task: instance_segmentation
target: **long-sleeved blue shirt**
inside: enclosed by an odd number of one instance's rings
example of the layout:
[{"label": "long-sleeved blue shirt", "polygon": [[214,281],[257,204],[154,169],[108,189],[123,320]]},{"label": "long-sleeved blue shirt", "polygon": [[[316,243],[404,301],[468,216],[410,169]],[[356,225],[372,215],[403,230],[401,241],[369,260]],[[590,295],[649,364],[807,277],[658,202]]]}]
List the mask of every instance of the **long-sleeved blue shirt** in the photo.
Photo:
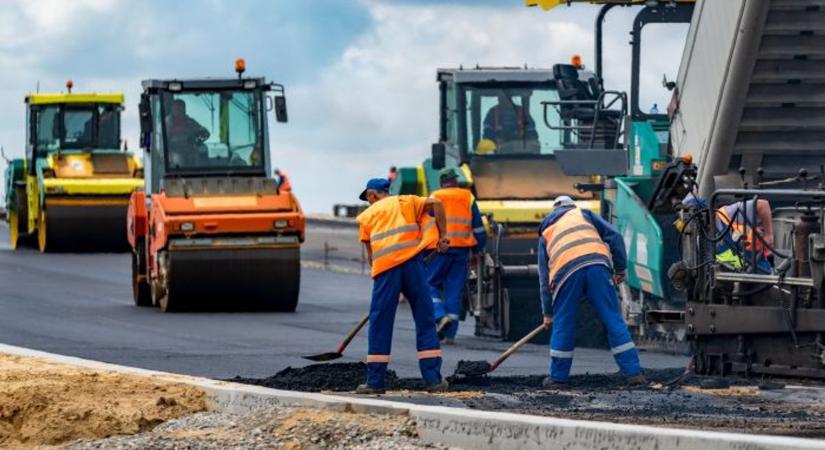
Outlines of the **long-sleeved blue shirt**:
[{"label": "long-sleeved blue shirt", "polygon": [[[552,299],[568,276],[580,268],[595,264],[603,264],[620,273],[625,271],[627,266],[627,257],[625,245],[621,235],[614,226],[589,210],[581,209],[582,215],[594,226],[601,238],[609,247],[612,257],[612,262],[600,254],[585,255],[571,261],[558,271],[551,283],[549,277],[548,257],[546,249],[547,243],[542,235],[545,230],[554,223],[573,207],[568,206],[557,208],[545,217],[539,228],[538,257],[539,286],[543,313],[547,315],[552,315]],[[551,284],[553,288],[552,294],[550,290]]]},{"label": "long-sleeved blue shirt", "polygon": [[475,200],[474,200],[471,207],[473,232],[477,242],[475,249],[477,253],[483,251],[486,245],[487,237],[483,222],[482,216]]}]

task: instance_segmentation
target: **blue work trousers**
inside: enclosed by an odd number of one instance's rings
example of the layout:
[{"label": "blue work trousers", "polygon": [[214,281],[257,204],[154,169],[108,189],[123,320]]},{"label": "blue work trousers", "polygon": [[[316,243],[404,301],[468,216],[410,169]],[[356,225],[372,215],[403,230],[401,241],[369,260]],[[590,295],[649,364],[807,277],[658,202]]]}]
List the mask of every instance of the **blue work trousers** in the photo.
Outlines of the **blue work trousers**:
[{"label": "blue work trousers", "polygon": [[442,332],[445,337],[454,338],[457,333],[463,305],[463,295],[468,273],[468,265],[471,248],[452,248],[446,253],[437,255],[427,264],[428,279],[432,300],[434,307],[436,321],[441,320],[445,315],[451,319],[451,324]]},{"label": "blue work trousers", "polygon": [[553,322],[550,346],[551,351],[550,377],[554,382],[567,383],[572,363],[576,329],[576,317],[580,301],[584,296],[590,302],[599,318],[606,328],[609,346],[617,364],[626,377],[640,374],[639,356],[627,327],[621,314],[619,302],[611,278],[611,271],[605,266],[600,264],[586,266],[575,271],[564,281],[553,304]]},{"label": "blue work trousers", "polygon": [[426,272],[422,257],[419,255],[404,263],[380,274],[374,279],[370,309],[368,336],[367,385],[374,388],[384,388],[386,370],[390,356],[395,315],[399,302],[399,293],[403,293],[411,307],[415,324],[419,365],[422,377],[427,385],[441,382],[441,371],[442,360],[433,309],[427,284]]}]

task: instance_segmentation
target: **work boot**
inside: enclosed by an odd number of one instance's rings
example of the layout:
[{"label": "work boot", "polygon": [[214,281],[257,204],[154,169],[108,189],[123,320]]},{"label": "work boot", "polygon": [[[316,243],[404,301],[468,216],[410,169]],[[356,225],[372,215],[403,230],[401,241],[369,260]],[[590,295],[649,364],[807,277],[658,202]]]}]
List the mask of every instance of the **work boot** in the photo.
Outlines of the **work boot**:
[{"label": "work boot", "polygon": [[542,388],[548,390],[562,390],[567,388],[569,384],[560,382],[553,380],[549,377],[546,377],[542,382]]},{"label": "work boot", "polygon": [[455,343],[455,338],[450,337],[446,337],[442,339],[441,339],[440,343],[443,345],[454,345]]},{"label": "work boot", "polygon": [[447,380],[443,379],[441,382],[428,385],[425,388],[426,391],[432,393],[442,392],[446,392],[449,388],[449,384]]},{"label": "work boot", "polygon": [[385,394],[386,391],[385,388],[378,388],[372,387],[366,384],[361,384],[356,388],[355,393],[361,395],[378,395]]},{"label": "work boot", "polygon": [[647,385],[648,383],[645,376],[644,375],[640,373],[640,374],[628,377],[627,377],[626,381],[629,386],[638,386]]},{"label": "work boot", "polygon": [[444,339],[447,329],[452,321],[449,317],[445,316],[437,321],[437,327],[436,329],[439,339]]}]

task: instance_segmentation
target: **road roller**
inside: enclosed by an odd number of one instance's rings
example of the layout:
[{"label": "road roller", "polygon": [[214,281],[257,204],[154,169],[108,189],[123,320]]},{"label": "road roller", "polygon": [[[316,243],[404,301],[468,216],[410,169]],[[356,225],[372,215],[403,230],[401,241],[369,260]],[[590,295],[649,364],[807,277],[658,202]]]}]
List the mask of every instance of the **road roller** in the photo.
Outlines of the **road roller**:
[{"label": "road roller", "polygon": [[281,190],[272,175],[268,138],[267,115],[272,110],[278,123],[288,121],[284,85],[244,76],[245,62],[239,59],[235,65],[237,77],[188,79],[149,79],[142,82],[143,91],[139,106],[142,147],[144,151],[145,188],[134,192],[130,199],[126,225],[129,243],[132,247],[132,277],[134,302],[138,306],[158,306],[163,311],[234,309],[293,312],[298,304],[300,277],[300,246],[305,237],[305,219],[298,200],[291,191]]},{"label": "road roller", "polygon": [[68,80],[65,93],[36,93],[25,96],[27,123],[25,157],[7,160],[5,197],[11,245],[14,249],[26,244],[35,245],[43,252],[55,250],[128,250],[125,229],[127,207],[131,192],[143,186],[143,167],[140,158],[129,152],[120,135],[120,114],[123,109],[124,97],[122,93],[72,93],[73,82]]}]

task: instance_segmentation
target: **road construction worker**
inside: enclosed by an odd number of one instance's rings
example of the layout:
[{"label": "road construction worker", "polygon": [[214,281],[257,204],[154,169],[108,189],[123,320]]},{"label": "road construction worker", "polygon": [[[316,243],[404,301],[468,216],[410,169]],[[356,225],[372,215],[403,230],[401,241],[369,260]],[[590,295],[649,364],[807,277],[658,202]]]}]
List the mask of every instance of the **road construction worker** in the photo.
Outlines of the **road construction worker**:
[{"label": "road construction worker", "polygon": [[615,287],[624,281],[627,261],[625,245],[622,237],[615,227],[591,211],[579,208],[569,196],[559,196],[554,203],[554,209],[543,221],[539,229],[538,260],[540,292],[545,325],[552,325],[550,374],[543,384],[547,388],[567,384],[573,358],[576,318],[579,303],[584,297],[590,302],[599,318],[606,328],[609,345],[616,362],[629,384],[643,384],[647,382],[641,372],[639,356],[621,313]]},{"label": "road construction worker", "polygon": [[[431,197],[440,200],[444,207],[447,220],[447,236],[450,248],[447,253],[436,255],[427,265],[429,285],[435,312],[435,317],[441,330],[442,344],[453,344],[456,335],[463,304],[463,294],[471,261],[475,266],[479,254],[486,244],[486,234],[480,212],[473,196],[469,190],[458,186],[459,174],[455,168],[444,168],[440,174],[441,189],[432,192]],[[435,248],[435,242],[430,247]]]},{"label": "road construction worker", "polygon": [[[539,153],[539,144],[535,123],[529,111],[522,106],[515,103],[508,91],[502,90],[498,95],[498,103],[486,113],[483,122],[482,139],[490,140],[495,143],[496,153],[517,153],[532,152]],[[525,96],[521,101],[528,101]]]},{"label": "road construction worker", "polygon": [[[769,260],[770,251],[763,243],[773,248],[772,210],[769,201],[764,199],[742,201],[720,206],[716,211],[716,228],[718,232],[727,234],[717,243],[715,260],[733,270],[737,271],[742,269],[745,263],[751,261],[753,251],[757,252],[757,270],[764,273],[772,273],[772,265]],[[707,203],[703,198],[689,194],[682,202],[684,206],[691,206],[699,208],[707,208]],[[753,217],[757,223],[752,224]],[[760,240],[756,235],[762,236]]]},{"label": "road construction worker", "polygon": [[400,293],[404,294],[410,304],[415,322],[419,367],[428,391],[444,391],[449,385],[441,376],[442,355],[437,334],[432,302],[430,298],[423,259],[420,253],[431,243],[421,228],[433,218],[428,215],[432,211],[438,234],[437,251],[444,253],[449,250],[449,241],[446,237],[447,228],[444,208],[439,200],[411,195],[390,196],[388,191],[390,184],[387,179],[371,179],[359,198],[371,205],[356,218],[359,224],[359,239],[364,243],[370,263],[373,282],[368,334],[367,381],[355,391],[361,394],[374,394],[383,393],[385,388],[385,374],[390,358],[394,321]]},{"label": "road construction worker", "polygon": [[280,191],[291,192],[291,184],[288,176],[285,171],[278,168],[274,169],[274,173],[277,178],[278,182],[278,188]]}]

